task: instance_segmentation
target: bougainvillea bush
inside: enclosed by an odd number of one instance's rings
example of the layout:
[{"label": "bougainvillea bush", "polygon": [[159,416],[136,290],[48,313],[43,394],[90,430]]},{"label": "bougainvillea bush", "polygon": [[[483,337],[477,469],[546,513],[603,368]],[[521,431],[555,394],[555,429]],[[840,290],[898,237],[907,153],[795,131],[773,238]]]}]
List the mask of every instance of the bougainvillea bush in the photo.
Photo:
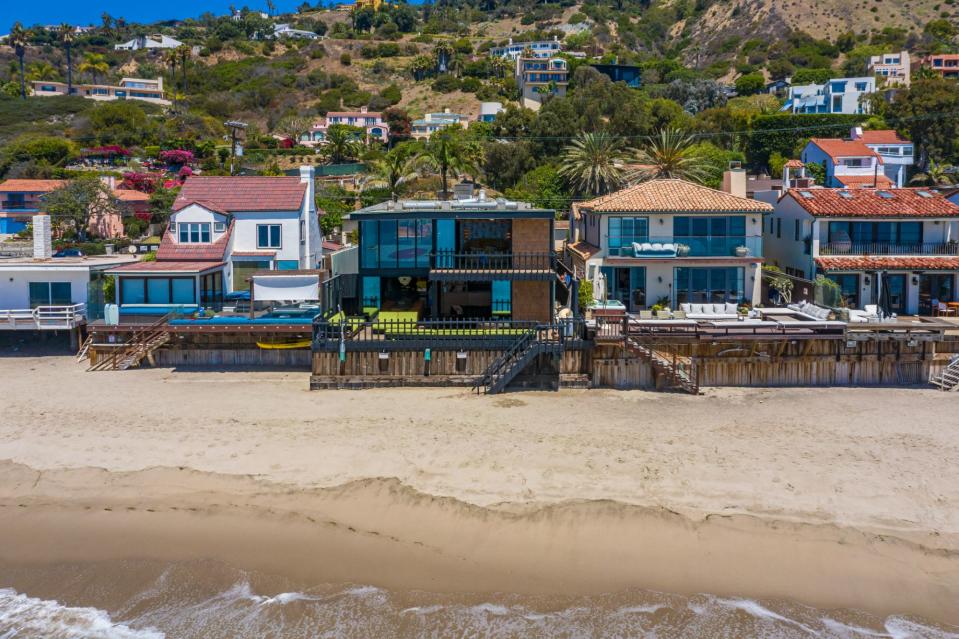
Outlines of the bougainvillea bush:
[{"label": "bougainvillea bush", "polygon": [[191,164],[194,160],[194,155],[191,151],[180,149],[176,149],[170,150],[161,151],[159,155],[160,160],[172,165],[182,165]]}]

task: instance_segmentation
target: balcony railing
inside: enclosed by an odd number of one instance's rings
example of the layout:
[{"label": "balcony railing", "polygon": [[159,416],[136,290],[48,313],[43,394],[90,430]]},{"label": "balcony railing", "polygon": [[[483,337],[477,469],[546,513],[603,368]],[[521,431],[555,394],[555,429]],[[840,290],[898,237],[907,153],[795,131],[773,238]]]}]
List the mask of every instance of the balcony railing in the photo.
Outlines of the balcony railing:
[{"label": "balcony railing", "polygon": [[451,251],[439,251],[430,255],[431,278],[436,279],[461,279],[465,276],[475,280],[510,279],[550,279],[555,276],[553,269],[556,254],[549,252],[536,252],[499,254],[493,253],[458,253]]},{"label": "balcony railing", "polygon": [[959,242],[935,243],[920,243],[904,244],[880,242],[875,243],[844,242],[840,241],[822,244],[819,248],[819,255],[824,256],[855,255],[875,255],[906,256],[910,255],[955,256],[959,255]]},{"label": "balcony railing", "polygon": [[676,249],[676,254],[672,255],[665,253],[660,255],[653,252],[642,251],[638,253],[634,250],[632,243],[618,248],[610,248],[610,254],[625,257],[756,257],[762,256],[762,238],[758,236],[651,236],[647,238],[633,238],[632,242],[647,244],[673,245]]},{"label": "balcony railing", "polygon": [[86,304],[72,304],[70,305],[60,305],[40,306],[30,309],[20,309],[0,310],[0,330],[22,330],[26,329],[45,330],[71,329],[85,322]]}]

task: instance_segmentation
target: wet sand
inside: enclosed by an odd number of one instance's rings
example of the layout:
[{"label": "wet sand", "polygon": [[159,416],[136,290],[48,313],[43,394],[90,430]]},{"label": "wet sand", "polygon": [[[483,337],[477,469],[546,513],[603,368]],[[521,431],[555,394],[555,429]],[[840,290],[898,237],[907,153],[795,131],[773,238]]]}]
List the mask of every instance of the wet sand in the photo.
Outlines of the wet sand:
[{"label": "wet sand", "polygon": [[[359,583],[400,590],[417,589],[450,593],[502,592],[570,596],[613,592],[630,588],[795,600],[823,608],[852,607],[880,614],[915,614],[944,624],[959,622],[959,404],[959,396],[914,389],[717,389],[699,397],[634,392],[586,391],[477,397],[455,390],[308,392],[306,374],[179,372],[161,369],[87,375],[68,358],[0,358],[6,398],[0,432],[0,517],[0,565],[20,568],[83,561],[139,560],[188,561],[211,559],[308,583]],[[24,576],[0,586],[28,583]]]}]

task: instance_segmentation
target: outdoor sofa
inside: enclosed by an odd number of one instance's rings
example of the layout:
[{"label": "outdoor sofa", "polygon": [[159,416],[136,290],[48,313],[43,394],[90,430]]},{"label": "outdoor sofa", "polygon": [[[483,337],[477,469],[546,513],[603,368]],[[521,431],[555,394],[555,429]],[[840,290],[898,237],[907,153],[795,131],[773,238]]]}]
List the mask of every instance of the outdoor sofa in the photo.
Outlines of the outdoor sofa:
[{"label": "outdoor sofa", "polygon": [[690,320],[707,320],[738,319],[738,314],[737,305],[734,303],[681,303],[680,308],[685,314],[686,318]]}]

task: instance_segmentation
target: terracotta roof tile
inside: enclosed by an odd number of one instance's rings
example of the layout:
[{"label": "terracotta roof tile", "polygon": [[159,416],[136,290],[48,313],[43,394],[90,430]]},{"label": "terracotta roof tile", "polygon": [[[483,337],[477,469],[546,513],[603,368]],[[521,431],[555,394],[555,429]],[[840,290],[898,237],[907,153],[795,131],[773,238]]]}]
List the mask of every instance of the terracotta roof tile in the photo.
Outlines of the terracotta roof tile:
[{"label": "terracotta roof tile", "polygon": [[115,189],[114,194],[120,201],[135,202],[148,202],[150,198],[149,194],[140,191],[129,189]]},{"label": "terracotta roof tile", "polygon": [[146,272],[173,272],[196,273],[224,266],[224,262],[169,261],[161,261],[142,261],[120,266],[105,271],[109,273]]},{"label": "terracotta roof tile", "polygon": [[[898,218],[923,217],[959,217],[959,206],[946,199],[942,193],[927,189],[854,189],[850,190],[842,189],[812,188],[808,189],[790,189],[783,197],[790,197],[809,213],[815,216],[833,217]],[[882,197],[882,193],[888,193],[892,197]]]},{"label": "terracotta roof tile", "polygon": [[870,256],[850,257],[845,256],[841,257],[819,257],[814,260],[821,269],[828,271],[863,270],[896,269],[951,270],[959,269],[959,257],[953,256],[917,256],[913,257],[891,256]]},{"label": "terracotta roof tile", "polygon": [[308,186],[297,177],[238,176],[234,177],[206,176],[190,176],[185,182],[173,206],[173,210],[177,211],[194,203],[200,203],[206,207],[219,212],[252,211],[291,211],[300,209]]},{"label": "terracotta roof tile", "polygon": [[0,192],[16,192],[39,193],[45,193],[50,192],[65,185],[67,180],[27,179],[10,179],[0,183]]},{"label": "terracotta roof tile", "polygon": [[834,175],[834,179],[849,188],[871,188],[890,189],[896,186],[887,176],[880,174],[873,176],[844,176]]},{"label": "terracotta roof tile", "polygon": [[728,193],[690,182],[678,179],[654,179],[631,186],[611,194],[580,204],[579,208],[596,212],[701,212],[705,213],[720,212],[769,212],[773,210],[770,204],[757,200],[738,197]]},{"label": "terracotta roof tile", "polygon": [[839,158],[844,157],[877,157],[882,164],[881,156],[862,142],[858,141],[829,138],[811,138],[810,143],[818,147],[835,161]]},{"label": "terracotta roof tile", "polygon": [[234,225],[232,221],[225,233],[215,242],[208,244],[182,244],[178,243],[169,229],[163,235],[160,246],[157,251],[157,261],[223,261]]},{"label": "terracotta roof tile", "polygon": [[599,247],[597,247],[586,241],[580,241],[568,244],[569,249],[577,254],[583,259],[588,259],[600,251]]},{"label": "terracotta roof tile", "polygon": [[907,144],[911,141],[902,137],[894,130],[875,130],[873,131],[864,131],[858,136],[858,140],[866,144]]},{"label": "terracotta roof tile", "polygon": [[801,168],[805,165],[801,160],[797,159],[791,159],[786,162],[784,166],[788,168]]}]

